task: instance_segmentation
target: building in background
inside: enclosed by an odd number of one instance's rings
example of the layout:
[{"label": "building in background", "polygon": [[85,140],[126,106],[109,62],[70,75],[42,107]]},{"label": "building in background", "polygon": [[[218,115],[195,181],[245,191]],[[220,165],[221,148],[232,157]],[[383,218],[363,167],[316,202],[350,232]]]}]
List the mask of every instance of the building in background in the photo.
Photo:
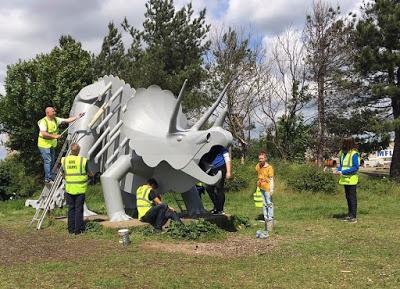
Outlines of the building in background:
[{"label": "building in background", "polygon": [[394,146],[394,142],[389,143],[389,147],[383,150],[377,151],[373,153],[369,154],[367,158],[365,158],[365,167],[379,167],[390,168],[393,152]]}]

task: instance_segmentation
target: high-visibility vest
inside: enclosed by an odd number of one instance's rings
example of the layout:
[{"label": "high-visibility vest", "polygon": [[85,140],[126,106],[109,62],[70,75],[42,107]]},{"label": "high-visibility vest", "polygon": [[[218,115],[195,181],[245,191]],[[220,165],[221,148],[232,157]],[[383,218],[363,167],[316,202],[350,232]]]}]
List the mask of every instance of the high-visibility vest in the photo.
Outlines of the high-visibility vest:
[{"label": "high-visibility vest", "polygon": [[88,178],[86,168],[87,159],[80,156],[70,155],[66,157],[63,157],[61,161],[62,165],[65,175],[65,179],[66,183],[65,188],[66,192],[72,195],[84,194],[87,189],[87,184]]},{"label": "high-visibility vest", "polygon": [[263,201],[262,194],[260,188],[257,187],[257,188],[254,194],[253,195],[253,196],[255,207],[259,208],[263,207]]},{"label": "high-visibility vest", "polygon": [[[46,139],[43,137],[41,132],[39,130],[38,141],[38,147],[41,148],[55,148],[57,145],[57,139]],[[58,123],[55,117],[53,120],[49,120],[45,117],[38,121],[38,126],[42,121],[46,122],[47,130],[48,134],[58,134]]]},{"label": "high-visibility vest", "polygon": [[153,205],[152,201],[149,200],[149,195],[152,189],[151,185],[146,184],[141,186],[137,189],[136,196],[136,201],[138,213],[138,219],[140,220],[147,212],[152,206]]},{"label": "high-visibility vest", "polygon": [[[350,169],[353,165],[352,157],[356,154],[358,155],[358,161],[360,164],[360,158],[358,153],[356,150],[352,150],[345,154],[342,152],[339,153],[339,158],[342,171],[345,170]],[[339,184],[344,185],[354,185],[358,184],[358,171],[355,172],[351,174],[341,175],[340,174],[339,183]]]}]

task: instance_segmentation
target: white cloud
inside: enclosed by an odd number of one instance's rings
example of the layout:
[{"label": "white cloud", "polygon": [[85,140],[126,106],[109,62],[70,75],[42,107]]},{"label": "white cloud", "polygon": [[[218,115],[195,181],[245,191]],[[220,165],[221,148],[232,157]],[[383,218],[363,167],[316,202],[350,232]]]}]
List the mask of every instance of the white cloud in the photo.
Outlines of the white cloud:
[{"label": "white cloud", "polygon": [[[301,1],[291,0],[271,0],[267,1],[259,0],[231,0],[226,14],[224,20],[229,23],[238,24],[250,24],[255,26],[261,33],[273,35],[281,33],[288,26],[301,26],[304,24],[306,15],[310,10],[312,6],[313,0],[305,0]],[[329,0],[328,2],[334,5],[339,5],[344,13],[354,9],[360,6],[361,0],[341,0],[337,1],[333,0]]]}]

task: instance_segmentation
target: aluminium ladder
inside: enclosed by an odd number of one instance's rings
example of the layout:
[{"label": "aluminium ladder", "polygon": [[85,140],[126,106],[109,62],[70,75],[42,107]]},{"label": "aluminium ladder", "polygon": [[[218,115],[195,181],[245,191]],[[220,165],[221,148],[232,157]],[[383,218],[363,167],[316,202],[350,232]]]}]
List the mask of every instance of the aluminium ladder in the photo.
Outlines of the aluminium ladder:
[{"label": "aluminium ladder", "polygon": [[32,226],[37,220],[37,224],[36,228],[39,230],[40,229],[45,218],[47,213],[50,209],[54,194],[59,188],[62,182],[63,178],[62,171],[59,166],[62,157],[65,152],[65,156],[69,155],[70,151],[68,144],[76,142],[78,136],[75,132],[70,141],[66,140],[59,154],[56,162],[51,171],[57,171],[56,177],[50,188],[50,189],[45,185],[39,198],[39,203],[34,216],[28,226]]}]

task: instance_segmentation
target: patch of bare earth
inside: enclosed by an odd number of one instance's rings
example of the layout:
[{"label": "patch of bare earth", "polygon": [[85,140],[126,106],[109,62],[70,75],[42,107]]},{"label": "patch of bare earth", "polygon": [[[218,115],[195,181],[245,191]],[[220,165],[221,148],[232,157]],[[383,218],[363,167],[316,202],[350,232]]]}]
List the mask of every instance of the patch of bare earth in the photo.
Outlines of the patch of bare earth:
[{"label": "patch of bare earth", "polygon": [[107,248],[112,248],[116,246],[112,242],[100,240],[93,240],[89,239],[84,236],[70,236],[56,233],[46,230],[17,232],[0,227],[0,265],[25,262],[42,261],[56,261],[75,260],[98,254],[100,252],[105,252]]},{"label": "patch of bare earth", "polygon": [[191,255],[195,255],[216,256],[226,258],[234,258],[244,256],[251,256],[267,254],[275,248],[277,243],[277,239],[258,239],[254,237],[229,234],[225,240],[212,242],[180,242],[174,243],[155,241],[147,241],[142,244],[142,247],[147,250],[156,251],[162,251],[172,253],[181,253]]}]

